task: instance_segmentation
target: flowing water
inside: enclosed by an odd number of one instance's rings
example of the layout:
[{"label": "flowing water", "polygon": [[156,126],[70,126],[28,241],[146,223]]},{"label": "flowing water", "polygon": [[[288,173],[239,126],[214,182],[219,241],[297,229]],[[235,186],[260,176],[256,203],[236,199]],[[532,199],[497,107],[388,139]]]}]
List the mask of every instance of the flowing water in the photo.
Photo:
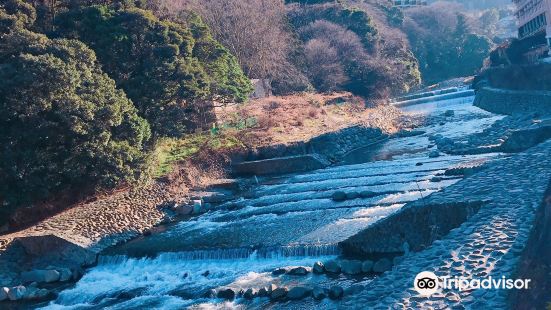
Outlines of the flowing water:
[{"label": "flowing water", "polygon": [[[311,266],[315,261],[336,258],[340,253],[337,243],[353,235],[377,221],[397,211],[408,202],[423,198],[458,181],[460,176],[444,176],[445,169],[474,161],[497,160],[502,155],[493,154],[458,156],[443,155],[436,158],[428,158],[429,151],[436,149],[429,139],[429,135],[438,134],[459,141],[469,134],[483,130],[502,117],[480,110],[472,105],[473,97],[429,103],[403,108],[406,113],[426,118],[427,126],[418,129],[426,132],[422,135],[391,139],[379,145],[357,150],[347,155],[341,164],[312,172],[266,179],[243,197],[225,204],[219,209],[169,227],[166,231],[119,246],[102,257],[97,267],[91,268],[75,286],[64,291],[46,309],[93,309],[109,307],[115,309],[245,308],[259,308],[269,305],[267,298],[258,298],[251,302],[240,299],[230,302],[205,297],[210,290],[225,287],[242,289],[263,287],[273,283],[291,286],[301,284],[327,286],[337,283],[345,288],[360,282],[364,283],[371,278],[338,276],[312,275],[304,277],[274,276],[270,273],[276,268],[290,266]],[[369,191],[377,193],[376,197],[335,202],[330,197],[336,190],[360,192]],[[302,308],[321,307],[312,301],[301,303]],[[449,109],[456,111],[453,117],[443,117],[444,112]],[[326,300],[321,303],[329,307],[332,301]]]}]

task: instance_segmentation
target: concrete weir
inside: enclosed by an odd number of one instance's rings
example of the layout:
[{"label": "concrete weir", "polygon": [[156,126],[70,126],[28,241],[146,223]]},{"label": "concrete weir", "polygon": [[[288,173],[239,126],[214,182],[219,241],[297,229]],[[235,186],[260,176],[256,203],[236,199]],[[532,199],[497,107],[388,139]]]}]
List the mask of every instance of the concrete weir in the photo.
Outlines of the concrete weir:
[{"label": "concrete weir", "polygon": [[411,251],[419,251],[431,245],[433,241],[440,239],[453,229],[458,227],[475,214],[485,202],[481,201],[454,202],[439,204],[426,204],[423,200],[409,203],[400,211],[374,224],[357,234],[340,243],[344,255],[348,256],[374,260],[385,257],[390,258],[403,255]]},{"label": "concrete weir", "polygon": [[400,107],[404,107],[419,104],[434,102],[451,99],[469,97],[474,95],[474,90],[468,89],[469,90],[464,90],[441,94],[431,94],[423,97],[395,102],[391,103],[395,106]]},{"label": "concrete weir", "polygon": [[268,175],[301,172],[325,168],[331,163],[319,155],[315,154],[308,154],[306,155],[302,155],[282,157],[253,161],[242,162],[234,166],[233,169],[234,173],[242,175]]}]

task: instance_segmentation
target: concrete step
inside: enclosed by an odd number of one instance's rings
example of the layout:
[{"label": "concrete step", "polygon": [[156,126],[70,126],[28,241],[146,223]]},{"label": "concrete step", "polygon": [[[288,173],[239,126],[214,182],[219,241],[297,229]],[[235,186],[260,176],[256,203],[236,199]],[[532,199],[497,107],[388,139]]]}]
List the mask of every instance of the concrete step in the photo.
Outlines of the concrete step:
[{"label": "concrete step", "polygon": [[324,168],[330,165],[330,162],[325,159],[321,156],[316,154],[308,154],[306,155],[291,156],[252,161],[243,162],[233,166],[233,173],[240,175],[269,175],[302,172]]}]

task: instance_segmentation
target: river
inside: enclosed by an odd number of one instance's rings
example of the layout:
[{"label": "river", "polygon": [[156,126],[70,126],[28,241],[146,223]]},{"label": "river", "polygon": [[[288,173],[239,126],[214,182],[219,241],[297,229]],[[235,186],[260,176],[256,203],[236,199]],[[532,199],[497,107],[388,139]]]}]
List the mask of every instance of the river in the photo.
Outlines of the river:
[{"label": "river", "polygon": [[[82,279],[72,287],[61,292],[57,299],[46,305],[45,309],[96,309],[108,307],[112,309],[175,309],[190,308],[209,309],[278,307],[266,298],[257,298],[252,301],[239,298],[232,302],[206,297],[210,291],[228,287],[236,290],[263,287],[273,283],[290,287],[298,285],[318,285],[323,287],[337,284],[345,288],[370,281],[372,276],[343,276],[310,275],[302,277],[273,276],[271,272],[276,268],[291,266],[312,266],[314,262],[333,259],[340,254],[337,243],[353,235],[377,221],[399,210],[408,202],[421,199],[457,182],[462,176],[447,176],[443,173],[451,167],[472,162],[499,160],[501,154],[493,154],[429,157],[429,153],[437,148],[428,137],[437,134],[459,141],[469,134],[481,131],[503,117],[480,110],[472,105],[474,96],[422,104],[403,108],[405,113],[425,119],[425,125],[417,129],[421,134],[413,136],[389,139],[379,145],[357,150],[347,155],[341,163],[328,168],[310,172],[262,179],[251,191],[211,212],[168,227],[166,231],[133,241],[111,250],[102,256],[97,266],[88,270]],[[374,197],[352,199],[341,202],[332,201],[331,196],[336,190],[360,192],[367,191],[378,193]],[[327,299],[320,302],[309,300],[286,304],[292,308],[333,308],[336,302]],[[453,115],[445,115],[447,110],[454,110]]]}]

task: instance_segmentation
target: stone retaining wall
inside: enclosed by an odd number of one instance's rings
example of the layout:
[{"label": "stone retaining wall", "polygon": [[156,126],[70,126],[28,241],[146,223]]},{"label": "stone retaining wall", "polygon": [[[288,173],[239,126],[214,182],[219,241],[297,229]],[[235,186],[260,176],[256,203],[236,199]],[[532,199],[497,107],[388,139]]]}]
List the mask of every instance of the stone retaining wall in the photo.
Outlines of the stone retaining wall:
[{"label": "stone retaining wall", "polygon": [[273,145],[257,149],[251,150],[242,158],[236,160],[232,167],[232,172],[237,175],[264,175],[302,172],[324,168],[328,166],[342,158],[351,151],[386,139],[388,135],[384,133],[378,128],[365,127],[360,125],[357,125],[336,131],[323,134],[313,138],[308,141],[302,141],[290,144],[283,144]]},{"label": "stone retaining wall", "polygon": [[551,92],[537,91],[518,91],[499,89],[488,87],[483,87],[477,91],[474,105],[490,112],[509,115],[525,113],[534,113],[547,114],[551,113]]},{"label": "stone retaining wall", "polygon": [[545,194],[546,198],[537,211],[535,224],[517,270],[517,277],[523,279],[531,279],[531,289],[529,293],[518,290],[512,290],[510,293],[510,309],[525,309],[526,305],[530,305],[535,309],[543,309],[551,303],[551,296],[549,293],[551,290],[551,260],[551,230],[551,183]]},{"label": "stone retaining wall", "polygon": [[479,201],[467,202],[452,202],[444,204],[425,204],[420,200],[407,205],[400,211],[377,222],[363,231],[340,243],[344,255],[351,257],[378,259],[382,257],[391,257],[400,256],[410,251],[419,251],[431,245],[433,241],[437,240],[444,236],[451,230],[459,226],[478,211],[483,203]]},{"label": "stone retaining wall", "polygon": [[313,138],[308,141],[302,141],[287,145],[282,144],[269,146],[250,151],[245,158],[246,161],[250,161],[268,159],[279,157],[286,157],[310,154],[318,154],[328,159],[336,159],[341,157],[350,151],[359,147],[364,146],[386,137],[380,128],[374,128],[358,125],[339,130],[334,132],[329,132]]},{"label": "stone retaining wall", "polygon": [[234,173],[241,175],[263,175],[280,174],[307,171],[325,168],[330,164],[327,160],[316,154],[306,154],[308,155],[303,155],[283,157],[253,161],[243,162],[233,166]]}]

